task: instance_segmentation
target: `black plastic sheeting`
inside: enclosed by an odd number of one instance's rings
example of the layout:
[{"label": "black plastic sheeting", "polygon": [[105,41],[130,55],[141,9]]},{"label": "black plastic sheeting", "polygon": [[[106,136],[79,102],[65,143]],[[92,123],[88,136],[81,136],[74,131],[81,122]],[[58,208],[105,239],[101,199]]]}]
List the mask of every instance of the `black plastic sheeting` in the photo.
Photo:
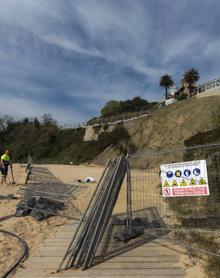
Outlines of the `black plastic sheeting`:
[{"label": "black plastic sheeting", "polygon": [[36,219],[36,220],[40,221],[56,215],[58,211],[64,209],[64,203],[62,202],[47,199],[47,198],[42,197],[36,198],[37,197],[32,197],[30,198],[19,202],[17,206],[15,215],[19,217],[23,216],[27,216],[29,215]]},{"label": "black plastic sheeting", "polygon": [[114,238],[121,241],[126,242],[140,235],[144,234],[144,229],[141,229],[133,228],[128,231],[121,232],[117,232],[114,234]]},{"label": "black plastic sheeting", "polygon": [[0,200],[4,200],[7,199],[5,200],[14,199],[18,199],[18,197],[17,197],[12,194],[7,194],[9,195],[0,195]]}]

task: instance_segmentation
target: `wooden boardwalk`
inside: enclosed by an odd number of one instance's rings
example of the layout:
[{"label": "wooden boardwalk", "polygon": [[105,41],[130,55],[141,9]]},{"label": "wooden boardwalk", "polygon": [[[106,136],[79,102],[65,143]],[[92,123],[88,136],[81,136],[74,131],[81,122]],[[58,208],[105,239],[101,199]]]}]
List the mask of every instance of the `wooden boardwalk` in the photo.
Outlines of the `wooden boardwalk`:
[{"label": "wooden boardwalk", "polygon": [[61,271],[60,273],[55,273],[59,265],[72,237],[77,224],[73,224],[71,225],[66,225],[56,233],[54,237],[46,241],[33,256],[29,258],[25,264],[23,269],[20,268],[17,272],[14,277],[19,278],[48,278],[81,277],[103,277],[107,278],[114,277],[114,278],[121,277],[161,277],[165,278],[172,277],[185,277],[185,272],[179,262],[178,253],[167,248],[157,244],[165,241],[161,238],[142,245],[104,262],[93,267],[86,271],[76,270]]}]

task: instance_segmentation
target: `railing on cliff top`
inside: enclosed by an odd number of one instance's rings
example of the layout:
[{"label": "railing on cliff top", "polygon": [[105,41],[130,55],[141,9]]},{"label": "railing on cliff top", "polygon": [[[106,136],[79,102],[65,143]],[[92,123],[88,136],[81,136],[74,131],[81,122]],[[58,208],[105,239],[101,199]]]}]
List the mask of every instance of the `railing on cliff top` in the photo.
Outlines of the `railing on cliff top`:
[{"label": "railing on cliff top", "polygon": [[149,116],[151,110],[146,110],[144,111],[132,113],[128,113],[120,115],[110,117],[106,118],[99,118],[88,121],[84,127],[93,127],[103,125],[114,125],[120,123],[131,121],[136,119]]},{"label": "railing on cliff top", "polygon": [[197,88],[198,88],[197,92],[200,93],[201,93],[214,88],[220,88],[220,77],[219,79],[215,79],[211,81],[209,81],[205,83],[199,84]]}]

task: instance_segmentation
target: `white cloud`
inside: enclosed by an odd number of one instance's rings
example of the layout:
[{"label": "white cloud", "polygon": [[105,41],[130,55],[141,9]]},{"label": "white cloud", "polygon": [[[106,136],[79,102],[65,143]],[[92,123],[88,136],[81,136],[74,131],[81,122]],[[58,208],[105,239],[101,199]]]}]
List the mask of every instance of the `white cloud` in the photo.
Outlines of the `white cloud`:
[{"label": "white cloud", "polygon": [[184,34],[180,34],[176,36],[172,39],[165,43],[163,50],[164,52],[164,56],[163,63],[173,62],[176,58],[185,56],[185,55],[190,53],[196,46],[199,42],[201,37],[201,33],[197,32],[193,32],[189,33],[188,32]]},{"label": "white cloud", "polygon": [[220,58],[220,39],[217,39],[212,41],[206,40],[205,42],[205,46],[203,52],[204,55],[209,57],[213,57],[213,59]]},{"label": "white cloud", "polygon": [[[140,73],[149,75],[160,74],[160,69],[149,65],[143,62],[146,56],[148,39],[147,34],[150,29],[150,22],[145,11],[143,11],[142,7],[132,2],[125,1],[122,7],[115,2],[109,1],[67,1],[67,5],[68,11],[59,1],[55,1],[56,5],[51,10],[51,2],[47,0],[34,2],[23,0],[22,6],[18,0],[10,0],[4,3],[0,12],[1,19],[7,22],[11,22],[11,17],[18,24],[34,33],[45,41],[78,53],[90,56],[104,59],[108,62],[117,63],[127,66]],[[80,24],[80,28],[84,31],[89,41],[89,46],[74,30],[74,24]],[[68,22],[73,25],[72,31],[68,25]],[[77,14],[77,18],[73,19],[73,14]],[[68,26],[68,30],[64,29]]]},{"label": "white cloud", "polygon": [[[201,72],[207,76],[213,76],[219,72],[219,65],[212,61],[212,67],[207,68],[207,62],[219,58],[219,35],[216,15],[209,13],[205,17],[208,0],[203,4],[199,5],[191,1],[183,1],[179,4],[172,1],[151,1],[139,0],[135,1],[121,0],[39,0],[35,1],[27,0],[0,0],[0,42],[0,94],[8,95],[8,100],[11,104],[11,109],[23,117],[24,111],[18,106],[25,107],[26,103],[28,115],[43,113],[49,110],[51,114],[56,114],[62,120],[74,117],[81,119],[92,113],[97,113],[103,103],[112,98],[121,99],[140,95],[152,100],[161,92],[158,86],[158,81],[161,75],[168,73],[179,79],[179,73],[192,63],[201,67]],[[76,112],[62,104],[58,109],[48,102],[57,93],[71,105]],[[30,94],[35,99],[42,99],[37,103],[18,98],[24,96],[30,97]],[[80,112],[79,103],[80,97],[84,106],[84,112]],[[214,1],[213,7],[218,5],[218,1]],[[193,15],[196,7],[196,16]],[[30,105],[34,108],[29,110]],[[164,12],[165,7],[168,12]]]}]

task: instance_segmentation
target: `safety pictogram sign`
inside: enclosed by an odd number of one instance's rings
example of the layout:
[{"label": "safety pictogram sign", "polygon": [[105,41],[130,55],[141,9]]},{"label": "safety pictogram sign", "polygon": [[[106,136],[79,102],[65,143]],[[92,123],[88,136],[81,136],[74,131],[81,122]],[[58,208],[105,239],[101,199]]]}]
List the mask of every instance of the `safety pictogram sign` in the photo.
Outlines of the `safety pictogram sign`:
[{"label": "safety pictogram sign", "polygon": [[193,169],[193,173],[195,176],[199,176],[201,172],[199,168],[195,168]]},{"label": "safety pictogram sign", "polygon": [[181,177],[182,173],[180,170],[176,170],[178,171],[175,171],[175,176],[177,177]]},{"label": "safety pictogram sign", "polygon": [[173,180],[172,185],[174,187],[178,186],[178,184],[176,180]]},{"label": "safety pictogram sign", "polygon": [[201,178],[199,182],[199,185],[206,185],[206,180],[205,182],[204,178]]},{"label": "safety pictogram sign", "polygon": [[184,170],[184,175],[185,177],[189,177],[191,175],[191,171],[189,169],[185,169],[187,170]]},{"label": "safety pictogram sign", "polygon": [[169,184],[166,180],[163,185],[163,187],[169,187]]},{"label": "safety pictogram sign", "polygon": [[163,195],[167,197],[169,197],[171,193],[171,190],[168,188],[163,188]]},{"label": "safety pictogram sign", "polygon": [[168,171],[167,173],[167,177],[170,178],[172,178],[173,174],[173,172],[172,171]]},{"label": "safety pictogram sign", "polygon": [[183,179],[180,184],[180,186],[187,186],[187,184],[186,180]]},{"label": "safety pictogram sign", "polygon": [[192,178],[190,181],[190,185],[192,186],[196,185],[195,179]]},{"label": "safety pictogram sign", "polygon": [[162,187],[163,188],[162,193],[164,197],[170,197],[193,196],[205,196],[209,195],[209,187],[207,169],[206,164],[206,160],[198,160],[194,161],[180,162],[176,163],[164,164],[160,166],[161,173]]}]

